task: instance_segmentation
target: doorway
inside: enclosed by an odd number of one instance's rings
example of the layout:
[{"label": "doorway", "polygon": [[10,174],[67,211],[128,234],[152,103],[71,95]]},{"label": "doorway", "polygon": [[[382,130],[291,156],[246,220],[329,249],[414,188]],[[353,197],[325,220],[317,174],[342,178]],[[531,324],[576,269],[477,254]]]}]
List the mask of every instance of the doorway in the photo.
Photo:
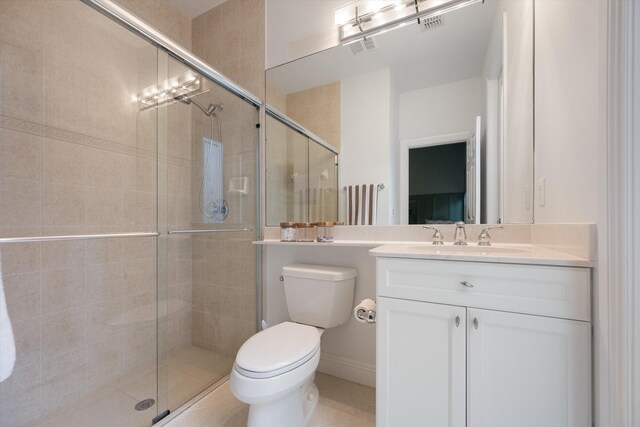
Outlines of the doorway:
[{"label": "doorway", "polygon": [[408,193],[408,224],[443,223],[452,223],[458,221],[464,221],[465,213],[466,173],[466,140],[447,144],[414,148],[409,149]]}]

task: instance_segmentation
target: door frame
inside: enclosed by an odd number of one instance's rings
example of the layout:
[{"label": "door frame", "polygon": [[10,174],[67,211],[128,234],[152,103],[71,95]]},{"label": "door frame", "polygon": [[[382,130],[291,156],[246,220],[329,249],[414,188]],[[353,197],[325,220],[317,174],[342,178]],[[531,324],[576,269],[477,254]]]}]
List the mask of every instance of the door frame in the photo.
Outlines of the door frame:
[{"label": "door frame", "polygon": [[407,225],[408,221],[409,173],[409,151],[410,149],[444,145],[461,142],[465,142],[471,137],[471,132],[465,131],[427,137],[423,137],[401,140],[400,145],[400,224]]}]

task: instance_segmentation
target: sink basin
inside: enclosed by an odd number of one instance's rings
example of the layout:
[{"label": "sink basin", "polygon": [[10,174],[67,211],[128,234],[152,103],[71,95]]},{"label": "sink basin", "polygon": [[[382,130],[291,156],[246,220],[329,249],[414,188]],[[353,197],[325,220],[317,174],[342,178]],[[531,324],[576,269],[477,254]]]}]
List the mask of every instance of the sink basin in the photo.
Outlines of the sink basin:
[{"label": "sink basin", "polygon": [[421,245],[406,245],[402,248],[408,252],[430,253],[437,254],[454,254],[477,255],[483,255],[487,256],[496,255],[522,255],[531,251],[530,248],[511,246],[478,246],[475,244],[470,244],[466,246],[444,245],[439,245],[423,244]]}]

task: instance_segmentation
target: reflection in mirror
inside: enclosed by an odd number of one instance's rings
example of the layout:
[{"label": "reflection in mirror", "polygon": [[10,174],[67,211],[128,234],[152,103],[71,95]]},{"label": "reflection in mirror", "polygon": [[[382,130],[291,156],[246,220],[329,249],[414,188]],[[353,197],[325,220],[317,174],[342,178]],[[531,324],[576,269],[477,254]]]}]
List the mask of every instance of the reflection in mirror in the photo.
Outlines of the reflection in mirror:
[{"label": "reflection in mirror", "polygon": [[337,150],[329,145],[320,138],[304,129],[274,109],[269,109],[266,121],[268,131],[266,149],[266,188],[268,197],[266,202],[267,214],[267,225],[276,225],[282,221],[303,222],[337,221],[338,217],[337,180]]},{"label": "reflection in mirror", "polygon": [[[533,0],[486,0],[425,20],[329,49],[267,70],[267,103],[338,150],[338,219],[349,224],[372,206],[374,224],[446,223],[462,220],[468,223],[531,223],[533,217],[532,194],[533,158]],[[295,192],[290,173],[271,174],[271,161],[282,162],[285,157],[267,155],[267,226],[286,220],[299,220],[293,207],[285,212],[278,201],[293,200]],[[307,198],[297,210],[311,217],[311,211],[322,211],[323,207],[310,208],[312,202],[323,204],[324,200]],[[272,141],[279,128],[269,120],[266,131],[268,141]],[[364,197],[362,190],[384,184],[384,190],[371,192]],[[309,171],[323,168],[310,160]]]}]

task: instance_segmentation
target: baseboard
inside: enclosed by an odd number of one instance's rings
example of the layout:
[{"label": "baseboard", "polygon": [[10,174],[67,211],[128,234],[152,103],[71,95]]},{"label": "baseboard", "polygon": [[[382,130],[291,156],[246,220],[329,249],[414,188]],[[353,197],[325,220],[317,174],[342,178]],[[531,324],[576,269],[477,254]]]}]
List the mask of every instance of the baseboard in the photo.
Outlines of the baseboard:
[{"label": "baseboard", "polygon": [[368,386],[375,387],[375,366],[358,362],[328,353],[322,352],[320,361],[317,371],[350,381]]}]

